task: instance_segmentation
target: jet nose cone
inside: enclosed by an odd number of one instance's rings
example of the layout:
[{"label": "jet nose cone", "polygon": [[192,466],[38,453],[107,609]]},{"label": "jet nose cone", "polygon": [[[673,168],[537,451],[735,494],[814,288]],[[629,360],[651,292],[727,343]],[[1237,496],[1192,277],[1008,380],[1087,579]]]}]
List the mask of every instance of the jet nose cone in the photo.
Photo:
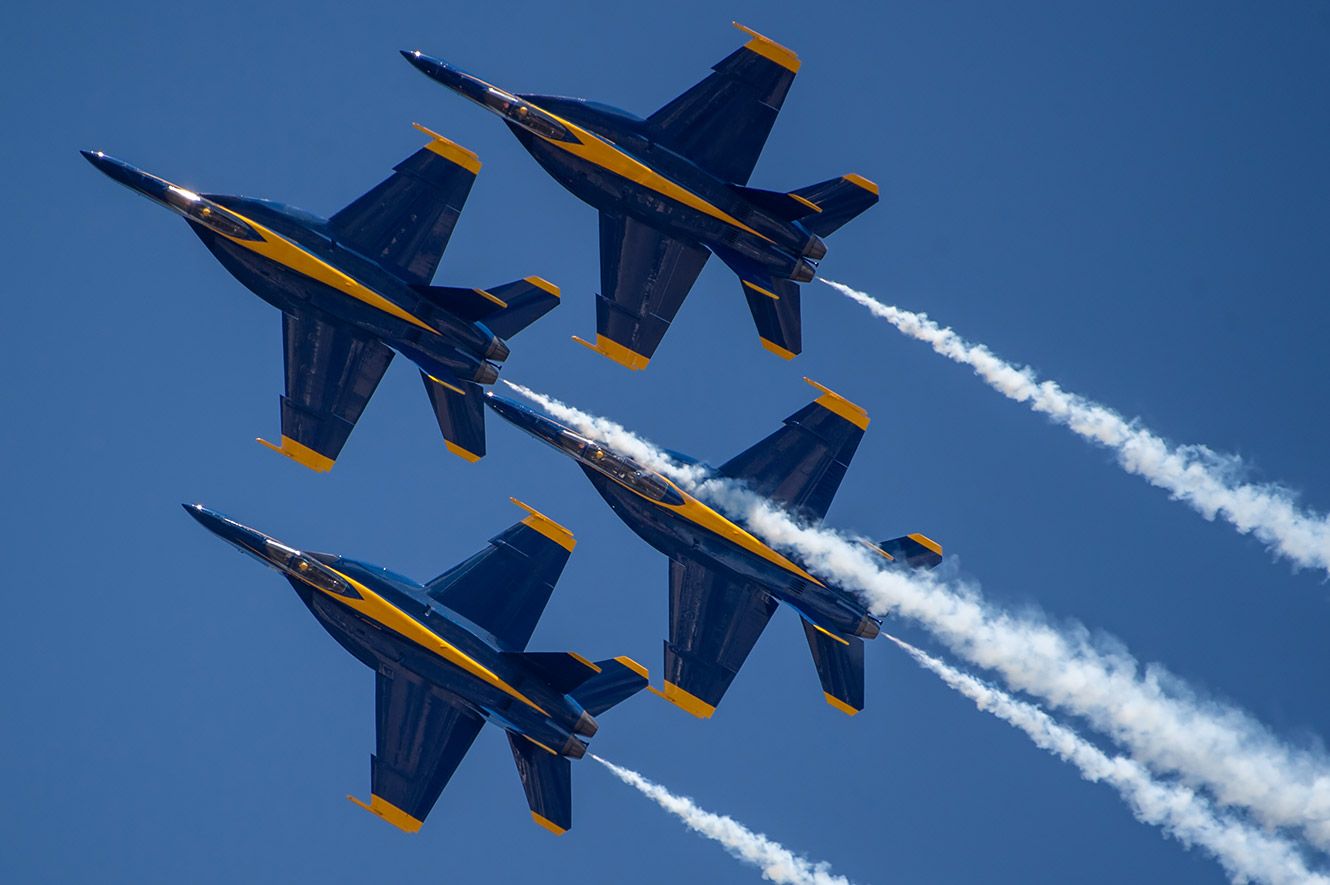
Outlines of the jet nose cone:
[{"label": "jet nose cone", "polygon": [[187,513],[206,528],[215,533],[222,534],[226,521],[222,516],[198,503],[181,504]]},{"label": "jet nose cone", "polygon": [[108,156],[102,151],[80,150],[81,155],[97,169],[114,178],[119,178],[116,173],[118,167],[126,165]]},{"label": "jet nose cone", "polygon": [[439,64],[438,60],[424,54],[419,50],[400,50],[400,54],[409,62],[418,69],[427,74],[431,74],[433,69],[437,68]]},{"label": "jet nose cone", "polygon": [[486,405],[506,420],[520,426],[525,426],[531,424],[532,413],[523,406],[513,401],[497,395],[490,391],[486,391],[484,401]]}]

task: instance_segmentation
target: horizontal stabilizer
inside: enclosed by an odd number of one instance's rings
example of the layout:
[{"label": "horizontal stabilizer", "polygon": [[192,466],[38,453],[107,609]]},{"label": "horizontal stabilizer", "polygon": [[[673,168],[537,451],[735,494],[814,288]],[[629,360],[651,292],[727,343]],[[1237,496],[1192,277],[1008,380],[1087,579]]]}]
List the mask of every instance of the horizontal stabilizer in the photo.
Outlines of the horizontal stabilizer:
[{"label": "horizontal stabilizer", "polygon": [[932,569],[942,562],[942,546],[918,532],[909,535],[881,542],[875,549],[893,561],[904,564],[912,568]]},{"label": "horizontal stabilizer", "polygon": [[827,703],[848,715],[855,715],[864,708],[864,641],[857,636],[843,637],[829,632],[804,618],[802,623]]},{"label": "horizontal stabilizer", "polygon": [[792,191],[791,195],[816,206],[819,211],[801,218],[801,224],[814,234],[825,237],[859,215],[879,201],[879,189],[876,184],[860,176],[851,174]]},{"label": "horizontal stabilizer", "polygon": [[569,759],[555,755],[523,736],[509,731],[508,737],[534,822],[557,835],[565,833],[572,826],[571,803],[571,769]]},{"label": "horizontal stabilizer", "polygon": [[597,716],[647,687],[648,673],[645,667],[630,658],[620,657],[596,662],[597,672],[572,692],[572,696],[590,715]]},{"label": "horizontal stabilizer", "polygon": [[438,378],[422,371],[421,376],[432,405],[447,448],[451,452],[469,462],[477,461],[486,454],[484,419],[483,392],[478,384],[453,378]]},{"label": "horizontal stabilizer", "polygon": [[538,673],[551,688],[562,694],[567,694],[573,691],[600,672],[600,666],[573,652],[521,652],[511,653],[514,658],[519,658]]},{"label": "horizontal stabilizer", "polygon": [[796,194],[766,190],[738,185],[730,185],[731,189],[754,206],[776,219],[786,221],[794,221],[822,211],[818,205]]},{"label": "horizontal stabilizer", "polygon": [[539,277],[533,276],[487,289],[418,285],[412,288],[433,305],[468,321],[484,323],[495,334],[502,338],[510,338],[537,320],[560,303],[560,291],[557,286]]},{"label": "horizontal stabilizer", "polygon": [[785,360],[793,359],[802,349],[801,297],[799,285],[791,280],[773,277],[770,272],[743,256],[727,250],[716,250],[715,254],[740,278],[743,291],[763,347]]}]

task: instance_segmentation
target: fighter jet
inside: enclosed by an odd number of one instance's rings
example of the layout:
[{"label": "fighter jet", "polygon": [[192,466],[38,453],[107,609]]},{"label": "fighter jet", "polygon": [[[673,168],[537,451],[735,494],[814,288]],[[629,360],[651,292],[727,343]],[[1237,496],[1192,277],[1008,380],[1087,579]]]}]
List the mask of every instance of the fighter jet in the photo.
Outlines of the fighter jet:
[{"label": "fighter jet", "polygon": [[[509,421],[575,460],[619,518],[644,541],[669,557],[669,637],[664,646],[664,691],[656,692],[698,718],[710,718],[779,604],[783,602],[798,612],[828,704],[851,716],[864,709],[864,640],[877,637],[881,623],[855,594],[839,587],[792,554],[780,552],[752,526],[707,506],[662,474],[523,405],[487,392],[485,403]],[[781,506],[805,525],[821,522],[870,421],[864,409],[817,383],[804,379],[821,393],[814,401],[787,418],[781,428],[713,471],[715,476],[738,481],[751,491]],[[932,568],[942,561],[942,546],[917,532],[869,546],[895,567]],[[701,464],[697,460],[671,452],[683,464]]]},{"label": "fighter jet", "polygon": [[626,111],[586,99],[509,92],[417,50],[401,53],[423,73],[502,117],[526,149],[564,187],[599,211],[602,292],[596,301],[597,333],[594,345],[576,337],[576,341],[633,370],[647,365],[712,252],[737,274],[764,348],[787,360],[802,351],[799,283],[811,281],[827,249],[823,239],[878,201],[878,185],[852,173],[787,192],[751,188],[746,185],[801,62],[793,51],[735,22],[751,39],[713,67],[713,73],[645,119]]},{"label": "fighter jet", "polygon": [[281,445],[257,441],[317,472],[330,470],[396,352],[416,362],[449,451],[472,462],[486,453],[480,385],[493,383],[509,350],[506,340],[552,309],[559,302],[559,288],[537,276],[487,289],[446,287],[429,285],[481,165],[474,153],[418,125],[432,141],[397,166],[391,176],[328,219],[273,201],[221,194],[199,194],[97,151],[82,151],[84,157],[112,179],[180,215],[227,270],[257,296],[282,311],[286,393],[281,399]]},{"label": "fighter jet", "polygon": [[423,585],[383,568],[337,555],[300,551],[198,504],[184,505],[188,513],[220,538],[283,574],[323,628],[376,674],[376,747],[371,759],[371,797],[368,804],[350,795],[346,798],[406,832],[417,832],[485,723],[505,729],[534,821],[559,836],[571,827],[571,759],[581,758],[598,727],[595,717],[646,687],[647,670],[627,656],[592,662],[573,652],[530,653],[524,650],[575,543],[569,530],[513,498],[529,515],[492,539],[488,547]]}]

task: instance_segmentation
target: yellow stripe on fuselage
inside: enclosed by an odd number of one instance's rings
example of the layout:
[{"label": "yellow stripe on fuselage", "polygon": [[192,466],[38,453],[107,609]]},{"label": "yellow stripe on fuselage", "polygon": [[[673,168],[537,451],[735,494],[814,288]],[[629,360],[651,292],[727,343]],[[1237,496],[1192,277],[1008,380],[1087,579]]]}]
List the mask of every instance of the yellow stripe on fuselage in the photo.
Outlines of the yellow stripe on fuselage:
[{"label": "yellow stripe on fuselage", "polygon": [[430,630],[418,621],[360,583],[335,569],[330,569],[350,584],[361,595],[362,599],[353,599],[310,585],[335,601],[347,606],[362,615],[430,651],[452,664],[547,716],[548,712],[487,668]]},{"label": "yellow stripe on fuselage", "polygon": [[575,143],[551,139],[544,139],[550,144],[586,161],[707,215],[769,242],[773,241],[733,216],[630,156],[608,141],[538,106],[527,102],[533,107],[557,121],[579,140]]},{"label": "yellow stripe on fuselage", "polygon": [[684,499],[682,504],[672,505],[643,495],[632,487],[620,482],[607,474],[603,474],[628,490],[657,506],[664,508],[742,548],[746,551],[778,566],[787,571],[819,586],[826,586],[820,581],[752,534],[682,490],[667,478],[657,473],[657,478],[666,483]]},{"label": "yellow stripe on fuselage", "polygon": [[435,329],[383,296],[294,243],[239,213],[224,207],[225,211],[235,216],[258,232],[262,239],[257,241],[236,238],[214,231],[236,244],[294,271],[337,290],[377,309],[432,333],[439,334]]}]

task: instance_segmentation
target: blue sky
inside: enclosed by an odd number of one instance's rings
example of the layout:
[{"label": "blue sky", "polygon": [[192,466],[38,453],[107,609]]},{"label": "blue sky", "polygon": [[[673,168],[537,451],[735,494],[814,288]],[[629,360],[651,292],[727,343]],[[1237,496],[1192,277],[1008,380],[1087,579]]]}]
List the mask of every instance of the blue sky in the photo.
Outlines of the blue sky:
[{"label": "blue sky", "polygon": [[[636,657],[657,672],[666,625],[666,561],[629,534],[570,463],[494,421],[487,460],[469,467],[445,452],[415,372],[402,361],[390,371],[332,474],[317,477],[252,442],[277,432],[281,361],[278,315],[227,276],[178,220],[105,181],[76,152],[97,147],[196,189],[267,196],[331,215],[421,144],[415,120],[478,152],[485,164],[436,281],[481,286],[536,272],[563,286],[564,305],[516,339],[506,375],[623,422],[664,445],[718,461],[761,437],[807,400],[806,374],[866,406],[875,419],[829,516],[830,524],[882,537],[925,531],[994,599],[1099,628],[1299,742],[1330,733],[1325,579],[1272,561],[1256,542],[1198,518],[1093,451],[816,283],[805,290],[805,355],[786,365],[760,349],[736,281],[717,261],[707,268],[648,372],[633,375],[568,341],[593,330],[598,268],[595,214],[549,180],[498,122],[410,69],[395,50],[420,47],[514,90],[586,95],[646,114],[691,84],[742,41],[731,17],[797,49],[804,63],[751,184],[788,189],[854,170],[882,184],[883,202],[831,238],[825,274],[936,319],[1179,440],[1244,454],[1259,478],[1286,481],[1317,511],[1330,509],[1324,339],[1330,283],[1330,8],[1320,4],[1097,5],[709,3],[377,4],[357,14],[309,3],[207,5],[124,3],[77,8],[30,4],[11,11],[4,36],[6,326],[3,519],[10,600],[0,650],[11,708],[0,727],[5,880],[33,882],[432,881],[741,881],[755,877],[590,763],[575,766],[576,829],[558,841],[530,823],[506,743],[496,730],[480,738],[419,836],[404,837],[341,798],[367,792],[373,736],[373,678],[319,629],[285,584],[202,532],[176,505],[196,499],[297,545],[363,557],[427,580],[521,516],[506,500],[514,494],[567,524],[580,541],[531,647]],[[885,643],[869,646],[867,711],[851,720],[825,706],[794,614],[778,613],[713,721],[699,722],[646,695],[607,714],[593,749],[864,882],[1218,881],[1219,866],[1133,821],[1120,801],[970,705]]]}]

